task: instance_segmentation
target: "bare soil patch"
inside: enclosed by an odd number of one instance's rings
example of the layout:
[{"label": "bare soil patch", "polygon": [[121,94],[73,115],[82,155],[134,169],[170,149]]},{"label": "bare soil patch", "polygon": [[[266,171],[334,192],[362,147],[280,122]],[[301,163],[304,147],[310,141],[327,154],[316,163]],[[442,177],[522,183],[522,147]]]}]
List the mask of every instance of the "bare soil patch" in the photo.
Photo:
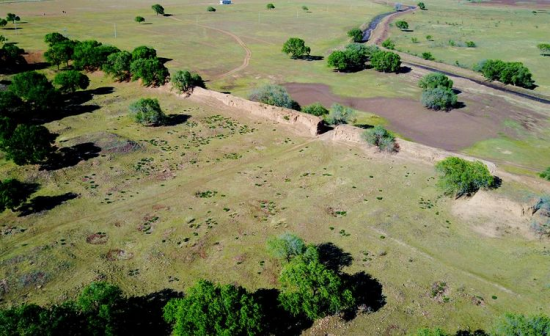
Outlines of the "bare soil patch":
[{"label": "bare soil patch", "polygon": [[466,108],[456,109],[449,112],[434,111],[424,108],[419,101],[408,98],[369,98],[343,97],[332,93],[329,86],[322,84],[287,83],[285,86],[293,99],[303,106],[314,103],[319,102],[328,108],[336,102],[353,108],[357,110],[374,113],[383,117],[390,122],[389,128],[416,142],[430,146],[452,151],[457,151],[469,147],[479,141],[496,137],[502,132],[510,136],[516,136],[515,132],[512,132],[503,125],[503,121],[507,119],[516,119],[520,116],[529,116],[536,118],[530,111],[510,104],[498,97],[477,95],[475,100],[465,99],[467,94],[459,94],[459,101],[465,104]]}]

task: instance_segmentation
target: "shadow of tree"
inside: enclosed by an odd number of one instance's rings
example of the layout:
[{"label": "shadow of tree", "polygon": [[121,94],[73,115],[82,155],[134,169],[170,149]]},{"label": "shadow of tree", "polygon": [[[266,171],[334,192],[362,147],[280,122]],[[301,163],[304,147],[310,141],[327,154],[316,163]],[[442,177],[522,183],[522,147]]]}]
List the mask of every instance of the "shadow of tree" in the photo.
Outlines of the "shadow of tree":
[{"label": "shadow of tree", "polygon": [[64,203],[69,200],[77,198],[79,195],[75,193],[69,192],[64,194],[55,196],[38,196],[34,198],[30,201],[22,206],[18,209],[19,213],[19,217],[27,216],[28,215],[38,213],[44,211],[50,210]]},{"label": "shadow of tree", "polygon": [[344,267],[351,266],[353,259],[350,253],[345,252],[344,250],[332,243],[328,242],[317,245],[317,249],[319,253],[319,258],[321,263],[326,267],[336,272],[340,272]]},{"label": "shadow of tree", "polygon": [[350,289],[356,302],[356,306],[355,309],[345,312],[344,319],[349,320],[354,319],[358,311],[375,312],[382,308],[386,303],[386,299],[383,293],[383,287],[381,283],[370,275],[362,271],[352,275],[346,274],[342,274],[343,281],[346,287]]},{"label": "shadow of tree", "polygon": [[190,115],[180,114],[170,114],[172,115],[167,115],[164,123],[163,126],[173,126],[185,123],[191,117]]},{"label": "shadow of tree", "polygon": [[312,326],[313,322],[305,317],[298,317],[294,316],[282,308],[278,300],[279,290],[275,289],[258,289],[253,295],[256,300],[263,309],[265,329],[270,335],[289,335],[300,335],[302,331]]},{"label": "shadow of tree", "polygon": [[49,171],[56,170],[77,165],[80,161],[86,161],[92,158],[98,157],[100,152],[101,152],[101,148],[95,145],[94,143],[89,142],[75,145],[71,147],[65,147],[60,149],[49,157],[47,162],[43,164],[40,168],[40,170],[47,170]]},{"label": "shadow of tree", "polygon": [[400,75],[401,74],[405,74],[408,73],[412,71],[412,68],[411,68],[407,66],[401,66],[399,70]]},{"label": "shadow of tree", "polygon": [[479,329],[474,331],[466,330],[460,330],[456,332],[455,336],[488,336],[490,335],[483,330]]}]

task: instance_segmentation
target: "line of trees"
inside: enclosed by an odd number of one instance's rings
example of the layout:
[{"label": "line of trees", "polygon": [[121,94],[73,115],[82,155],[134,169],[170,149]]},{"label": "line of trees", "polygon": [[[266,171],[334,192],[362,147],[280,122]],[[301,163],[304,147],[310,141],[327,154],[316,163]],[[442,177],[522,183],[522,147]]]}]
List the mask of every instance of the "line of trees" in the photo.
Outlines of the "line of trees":
[{"label": "line of trees", "polygon": [[345,50],[339,50],[332,52],[327,61],[328,66],[342,72],[357,71],[366,68],[366,63],[370,61],[370,64],[375,70],[383,72],[398,72],[401,65],[400,56],[392,52],[381,51],[375,46],[366,46],[358,43],[354,43],[346,46]]},{"label": "line of trees", "polygon": [[485,78],[491,81],[496,80],[505,84],[509,84],[529,89],[533,89],[535,86],[535,82],[532,78],[532,75],[529,69],[520,62],[506,62],[499,60],[483,60],[474,67],[474,70],[481,72]]}]

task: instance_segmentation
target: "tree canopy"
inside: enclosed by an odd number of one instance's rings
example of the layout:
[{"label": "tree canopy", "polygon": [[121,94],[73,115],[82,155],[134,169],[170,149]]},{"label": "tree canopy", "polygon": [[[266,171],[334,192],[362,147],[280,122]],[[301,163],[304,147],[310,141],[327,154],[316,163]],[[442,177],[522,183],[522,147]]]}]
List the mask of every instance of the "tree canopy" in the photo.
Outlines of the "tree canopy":
[{"label": "tree canopy", "polygon": [[500,60],[485,60],[478,68],[487,80],[497,80],[505,84],[510,84],[530,89],[534,88],[535,84],[529,69],[520,62],[504,62]]},{"label": "tree canopy", "polygon": [[401,30],[408,30],[409,28],[408,22],[400,20],[402,21],[398,21],[395,23],[396,27],[400,29]]},{"label": "tree canopy", "polygon": [[146,19],[141,16],[136,16],[134,20],[135,22],[140,23],[144,22],[145,20]]},{"label": "tree canopy", "polygon": [[68,66],[70,61],[73,57],[76,42],[68,40],[53,43],[49,48],[44,54],[45,59],[50,63],[57,66],[59,70],[59,68],[62,63],[66,64]]},{"label": "tree canopy", "polygon": [[12,134],[8,137],[0,140],[0,147],[6,154],[6,158],[9,160],[13,160],[17,165],[34,164],[42,163],[53,153],[55,149],[52,145],[53,143],[53,136],[45,126],[34,125],[18,124],[15,128]]},{"label": "tree canopy", "polygon": [[430,88],[423,91],[421,98],[421,103],[426,107],[433,110],[439,110],[448,111],[455,107],[457,103],[457,96],[452,89],[441,87],[434,88]]},{"label": "tree canopy", "polygon": [[132,60],[132,54],[127,51],[122,51],[109,55],[106,61],[103,65],[102,68],[105,73],[111,75],[114,79],[118,81],[122,81],[129,80],[131,76],[130,71]]},{"label": "tree canopy", "polygon": [[156,5],[152,5],[152,7],[151,7],[156,14],[157,15],[163,15],[165,14],[165,10],[164,7],[159,4],[154,4]]},{"label": "tree canopy", "polygon": [[140,46],[135,48],[132,52],[132,60],[134,61],[140,59],[152,59],[157,58],[157,54],[156,49],[145,46]]},{"label": "tree canopy", "polygon": [[274,257],[278,259],[283,259],[288,262],[294,257],[300,255],[305,252],[306,246],[304,241],[299,237],[293,234],[289,233],[285,233],[275,237],[268,239],[267,244],[267,249],[270,254]]},{"label": "tree canopy", "polygon": [[365,141],[370,144],[377,147],[382,151],[392,152],[396,150],[395,136],[385,129],[383,126],[378,125],[373,128],[369,129],[364,132],[362,136]]},{"label": "tree canopy", "polygon": [[268,84],[252,91],[249,96],[250,100],[270,105],[292,109],[295,105],[294,101],[291,98],[287,91],[284,87],[278,85]]},{"label": "tree canopy", "polygon": [[321,117],[328,114],[330,112],[324,106],[319,103],[316,103],[306,106],[302,109],[302,112],[313,115]]},{"label": "tree canopy", "polygon": [[445,194],[457,197],[473,194],[482,188],[488,188],[492,186],[494,182],[494,178],[489,171],[486,165],[479,161],[472,162],[456,157],[450,157],[438,162],[435,167],[439,175],[438,186],[443,190]]},{"label": "tree canopy", "polygon": [[352,28],[354,29],[349,30],[347,34],[353,41],[353,42],[358,43],[363,41],[363,32],[361,29],[357,28]]},{"label": "tree canopy", "polygon": [[453,85],[453,81],[443,74],[438,72],[430,73],[424,76],[420,79],[418,84],[420,88],[425,89],[443,88],[452,89]]},{"label": "tree canopy", "polygon": [[325,118],[326,122],[331,125],[336,125],[347,124],[354,121],[353,120],[356,114],[354,110],[350,108],[337,103],[334,103],[331,107],[329,114]]},{"label": "tree canopy", "polygon": [[30,71],[17,74],[12,78],[12,82],[9,87],[9,90],[26,102],[28,106],[37,110],[42,110],[44,111],[56,108],[59,101],[59,96],[52,84],[43,74],[34,71]]},{"label": "tree canopy", "polygon": [[29,195],[26,191],[24,184],[19,181],[15,179],[7,179],[0,182],[0,213],[5,211],[6,209],[15,210],[24,203],[28,199]]},{"label": "tree canopy", "polygon": [[201,76],[195,73],[192,73],[186,70],[181,70],[176,72],[172,77],[171,75],[171,80],[173,87],[180,93],[187,92],[191,90],[195,87],[200,87],[205,88],[205,83]]},{"label": "tree canopy", "polygon": [[169,76],[169,72],[167,68],[161,62],[158,58],[140,58],[131,62],[130,70],[133,80],[141,79],[144,86],[157,86],[165,84]]},{"label": "tree canopy", "polygon": [[538,44],[537,47],[541,52],[542,55],[549,56],[550,54],[550,43],[540,43],[542,44]]},{"label": "tree canopy", "polygon": [[311,49],[305,45],[305,41],[303,39],[297,38],[289,38],[284,44],[282,50],[283,53],[290,54],[292,59],[301,58],[305,56],[309,56]]},{"label": "tree canopy", "polygon": [[205,280],[199,280],[197,284],[188,290],[184,298],[170,300],[164,309],[164,319],[173,325],[173,335],[178,336],[237,335],[256,335],[262,333],[262,315],[260,306],[244,288],[231,285],[217,285]]},{"label": "tree canopy", "polygon": [[393,72],[398,73],[401,65],[401,59],[399,55],[393,52],[383,51],[379,51],[374,53],[371,59],[371,64],[375,70],[383,72]]},{"label": "tree canopy", "polygon": [[83,90],[89,87],[90,82],[89,78],[85,75],[75,70],[70,70],[61,72],[56,75],[53,82],[54,84],[59,86],[59,90],[64,93],[74,93],[79,89]]},{"label": "tree canopy", "polygon": [[143,98],[136,102],[132,103],[129,108],[130,117],[136,122],[142,124],[146,126],[156,126],[160,125],[164,122],[166,117],[161,108],[159,103],[157,99]]}]

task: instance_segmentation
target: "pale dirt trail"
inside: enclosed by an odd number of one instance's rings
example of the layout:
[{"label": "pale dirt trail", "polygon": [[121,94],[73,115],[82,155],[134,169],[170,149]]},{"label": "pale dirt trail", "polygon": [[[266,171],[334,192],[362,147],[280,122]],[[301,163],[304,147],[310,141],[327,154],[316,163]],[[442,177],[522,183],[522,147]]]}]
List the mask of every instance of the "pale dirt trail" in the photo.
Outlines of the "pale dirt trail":
[{"label": "pale dirt trail", "polygon": [[[238,36],[228,31],[200,24],[196,24],[201,27],[219,32],[229,36],[235,40],[245,51],[245,56],[243,62],[240,66],[220,75],[216,76],[215,79],[220,79],[231,75],[244,69],[248,67],[252,54],[251,50],[247,46]],[[177,21],[184,22],[186,21],[175,17],[171,16],[170,18]]]}]

